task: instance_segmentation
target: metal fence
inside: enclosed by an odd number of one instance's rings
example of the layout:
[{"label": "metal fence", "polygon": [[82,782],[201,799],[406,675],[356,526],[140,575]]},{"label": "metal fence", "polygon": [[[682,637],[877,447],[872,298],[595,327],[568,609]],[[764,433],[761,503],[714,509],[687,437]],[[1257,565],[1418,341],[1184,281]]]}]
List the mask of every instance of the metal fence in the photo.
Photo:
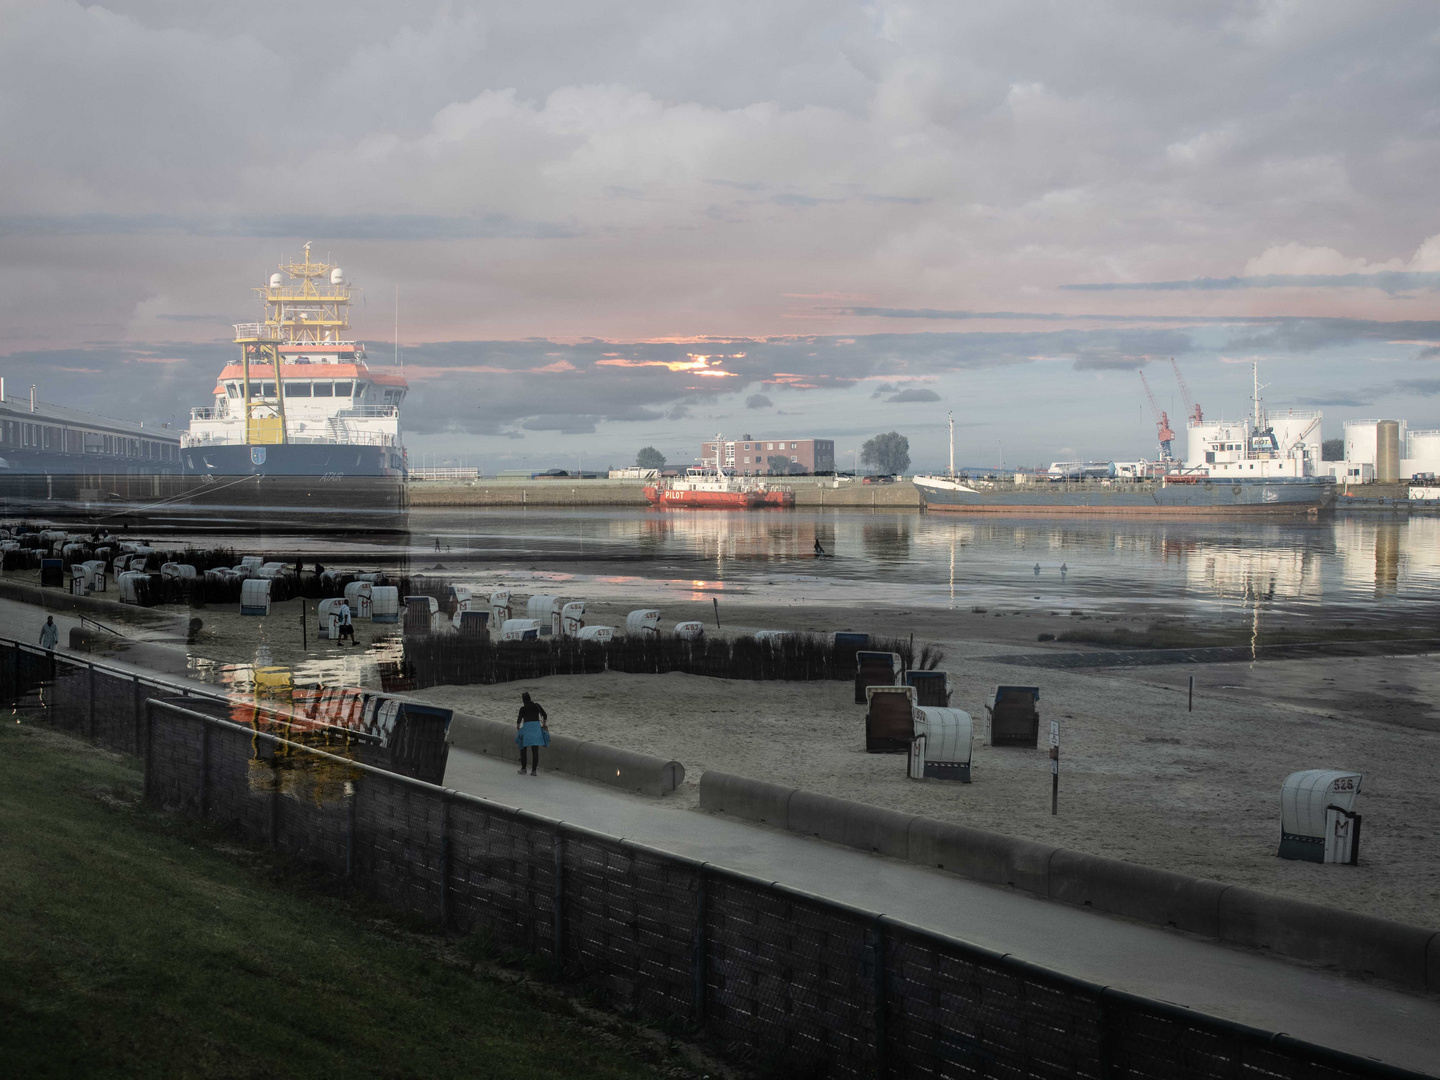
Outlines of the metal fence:
[{"label": "metal fence", "polygon": [[100,664],[0,640],[0,692],[22,711],[145,760],[145,795],[152,804],[182,809],[342,877],[395,909],[429,918],[451,931],[480,935],[497,948],[543,956],[555,972],[648,1022],[699,1033],[733,1061],[758,1072],[819,1077],[1165,1078],[1171,1080],[1262,1078],[1419,1077],[1412,1073],[1080,980],[868,911],[364,765],[227,720],[218,699]]}]

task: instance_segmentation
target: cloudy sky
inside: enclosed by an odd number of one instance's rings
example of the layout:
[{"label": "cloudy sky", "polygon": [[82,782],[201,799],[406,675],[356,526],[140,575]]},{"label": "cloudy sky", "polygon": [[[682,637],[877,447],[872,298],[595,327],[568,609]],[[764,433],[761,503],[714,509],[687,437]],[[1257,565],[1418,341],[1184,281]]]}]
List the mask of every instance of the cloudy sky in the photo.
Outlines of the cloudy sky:
[{"label": "cloudy sky", "polygon": [[961,463],[1154,455],[1154,431],[1137,369],[1173,418],[1185,411],[1169,362],[1174,357],[1208,416],[1247,410],[1251,360],[1259,358],[1269,404],[1323,409],[1329,436],[1349,417],[1392,415],[1440,429],[1440,10],[1433,3],[1264,0],[1176,4],[1083,2],[863,3],[811,0],[352,3],[0,0],[0,369],[12,394],[38,383],[41,398],[182,426],[231,352],[228,323],[256,317],[252,287],[309,239],[363,289],[355,326],[375,362],[392,358],[395,291],[410,398],[403,420],[413,462],[450,457],[497,467],[624,464],[647,442],[683,463],[712,432],[832,436],[841,456],[876,431],[902,430],[920,466],[943,463],[946,411],[954,410]]}]

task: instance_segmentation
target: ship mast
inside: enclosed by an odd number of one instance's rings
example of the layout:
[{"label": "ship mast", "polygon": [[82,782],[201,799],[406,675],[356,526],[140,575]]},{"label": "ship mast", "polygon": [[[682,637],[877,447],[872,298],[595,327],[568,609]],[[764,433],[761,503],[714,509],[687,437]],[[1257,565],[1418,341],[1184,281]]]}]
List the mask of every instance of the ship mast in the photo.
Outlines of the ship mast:
[{"label": "ship mast", "polygon": [[954,456],[954,428],[953,411],[947,412],[949,441],[949,461],[948,476],[953,479],[955,475]]}]

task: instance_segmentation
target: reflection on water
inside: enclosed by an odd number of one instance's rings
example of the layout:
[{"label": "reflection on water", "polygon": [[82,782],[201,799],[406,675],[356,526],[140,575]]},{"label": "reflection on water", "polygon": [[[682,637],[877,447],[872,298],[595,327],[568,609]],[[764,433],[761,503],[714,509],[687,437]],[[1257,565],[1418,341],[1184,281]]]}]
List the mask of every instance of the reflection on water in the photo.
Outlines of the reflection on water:
[{"label": "reflection on water", "polygon": [[[601,580],[597,562],[637,562],[623,577],[635,581],[705,582],[713,588],[760,587],[780,589],[803,580],[808,599],[817,595],[816,583],[833,587],[828,598],[849,604],[876,586],[898,602],[958,607],[981,602],[1093,607],[1118,602],[1197,608],[1311,611],[1333,605],[1409,604],[1440,599],[1440,518],[1340,517],[1323,521],[1265,522],[1225,520],[1170,522],[1100,519],[972,518],[876,511],[668,512],[622,510],[456,510],[420,510],[411,515],[417,536],[442,535],[457,555],[463,553],[477,579],[485,576],[475,562],[501,570],[563,571],[577,580]],[[815,540],[836,558],[813,558]]]}]

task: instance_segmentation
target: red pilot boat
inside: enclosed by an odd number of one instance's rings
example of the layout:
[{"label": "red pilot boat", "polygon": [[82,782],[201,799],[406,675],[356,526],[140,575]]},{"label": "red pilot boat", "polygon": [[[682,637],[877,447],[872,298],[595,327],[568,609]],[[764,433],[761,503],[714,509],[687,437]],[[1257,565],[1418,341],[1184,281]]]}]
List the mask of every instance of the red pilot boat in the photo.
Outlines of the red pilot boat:
[{"label": "red pilot boat", "polygon": [[739,478],[725,474],[720,458],[723,441],[717,434],[716,445],[717,449],[715,462],[702,459],[701,465],[688,468],[683,478],[647,485],[644,490],[648,502],[658,507],[739,509],[794,506],[794,496],[792,492],[772,490],[754,478]]}]

